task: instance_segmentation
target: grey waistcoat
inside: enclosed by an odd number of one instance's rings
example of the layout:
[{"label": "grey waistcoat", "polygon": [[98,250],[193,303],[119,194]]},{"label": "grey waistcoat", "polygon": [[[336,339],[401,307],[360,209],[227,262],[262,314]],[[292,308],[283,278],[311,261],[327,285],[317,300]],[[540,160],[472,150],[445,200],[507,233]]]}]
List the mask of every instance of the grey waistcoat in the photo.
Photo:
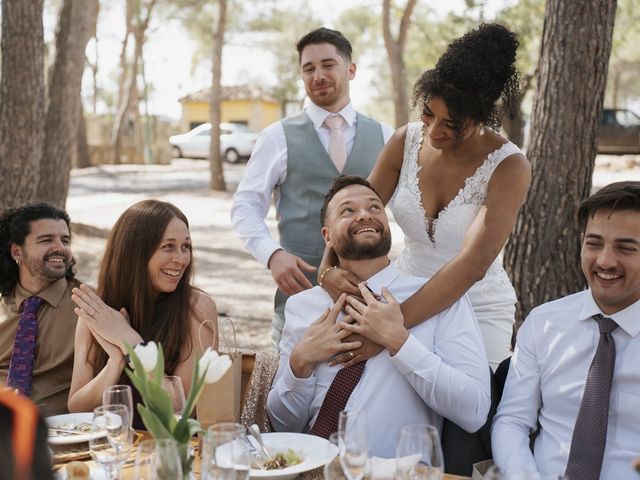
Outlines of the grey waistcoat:
[{"label": "grey waistcoat", "polygon": [[[280,200],[277,208],[280,242],[285,250],[299,256],[312,265],[319,266],[325,244],[321,232],[320,212],[324,196],[335,178],[339,174],[318,136],[313,124],[305,112],[283,121],[288,153],[287,175],[284,183],[280,185]],[[381,125],[367,116],[358,113],[354,143],[342,174],[368,177],[384,144],[384,140]]]}]

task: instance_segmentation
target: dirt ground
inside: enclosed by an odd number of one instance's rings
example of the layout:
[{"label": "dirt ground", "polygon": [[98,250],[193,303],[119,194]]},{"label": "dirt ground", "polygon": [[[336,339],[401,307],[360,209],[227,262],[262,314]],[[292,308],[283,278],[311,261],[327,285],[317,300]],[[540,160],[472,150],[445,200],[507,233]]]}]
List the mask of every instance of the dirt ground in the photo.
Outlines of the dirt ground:
[{"label": "dirt ground", "polygon": [[[148,198],[154,198],[175,203],[189,219],[194,248],[195,270],[195,283],[214,298],[221,318],[232,318],[237,328],[239,346],[244,350],[257,351],[270,349],[270,325],[275,287],[269,272],[247,252],[233,230],[229,214],[233,195],[244,170],[244,165],[225,165],[228,192],[212,192],[208,189],[209,173],[207,161],[176,159],[169,165],[111,165],[73,170],[67,208],[73,223],[73,250],[78,266],[77,277],[95,286],[100,261],[108,232],[120,214],[133,203]],[[640,156],[601,156],[597,159],[593,186],[597,188],[614,181],[640,179]],[[393,248],[390,256],[396,256],[403,246],[402,232],[392,221]],[[272,207],[267,218],[267,222],[275,236],[275,218]]]}]

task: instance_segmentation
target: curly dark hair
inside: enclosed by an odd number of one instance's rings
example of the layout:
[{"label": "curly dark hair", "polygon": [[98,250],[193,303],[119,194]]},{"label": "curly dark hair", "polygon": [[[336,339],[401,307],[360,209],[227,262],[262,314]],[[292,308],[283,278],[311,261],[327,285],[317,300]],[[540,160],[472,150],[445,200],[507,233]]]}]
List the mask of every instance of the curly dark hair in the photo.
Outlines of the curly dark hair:
[{"label": "curly dark hair", "polygon": [[[19,269],[11,254],[11,244],[23,245],[26,237],[31,233],[31,222],[43,219],[64,220],[71,233],[70,218],[66,212],[48,203],[39,202],[37,203],[28,203],[21,206],[4,209],[0,213],[0,295],[7,296],[12,292],[18,282],[19,276]],[[66,278],[71,280],[74,276],[74,270],[75,260],[72,259],[66,273]]]},{"label": "curly dark hair", "polygon": [[307,45],[326,43],[333,45],[342,57],[349,62],[351,62],[352,54],[352,47],[349,41],[341,32],[324,27],[320,27],[308,33],[301,38],[299,40],[296,45],[299,57],[299,63],[301,59],[302,52]]},{"label": "curly dark hair", "polygon": [[499,128],[503,113],[511,108],[519,93],[520,87],[520,75],[515,65],[516,53],[519,43],[514,33],[501,24],[483,24],[450,43],[445,52],[438,61],[435,68],[424,72],[413,87],[413,103],[425,112],[427,102],[432,98],[440,98],[445,104],[456,126],[455,130],[460,137],[470,122],[482,123],[493,128]]}]

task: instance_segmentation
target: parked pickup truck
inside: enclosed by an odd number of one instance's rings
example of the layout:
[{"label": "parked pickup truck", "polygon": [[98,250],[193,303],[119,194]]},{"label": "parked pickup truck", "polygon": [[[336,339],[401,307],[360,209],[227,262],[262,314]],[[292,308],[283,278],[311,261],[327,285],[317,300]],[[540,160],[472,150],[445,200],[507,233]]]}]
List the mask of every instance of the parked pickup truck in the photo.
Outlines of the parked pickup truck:
[{"label": "parked pickup truck", "polygon": [[640,117],[631,111],[626,109],[604,109],[601,117],[598,138],[598,154],[640,154]]}]

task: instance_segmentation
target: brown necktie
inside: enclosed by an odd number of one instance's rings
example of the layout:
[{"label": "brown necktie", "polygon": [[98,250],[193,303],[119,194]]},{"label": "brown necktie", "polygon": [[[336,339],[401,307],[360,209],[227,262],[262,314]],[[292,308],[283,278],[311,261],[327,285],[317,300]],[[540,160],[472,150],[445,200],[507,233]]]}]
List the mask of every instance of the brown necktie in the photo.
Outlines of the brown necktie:
[{"label": "brown necktie", "polygon": [[310,434],[328,438],[330,435],[338,430],[338,422],[339,414],[345,407],[351,394],[358,383],[363,373],[366,362],[362,362],[349,367],[343,368],[337,373],[327,391],[319,412],[313,425],[309,432]]},{"label": "brown necktie", "polygon": [[598,314],[593,317],[599,325],[600,335],[598,346],[589,369],[583,396],[573,432],[569,456],[565,473],[566,480],[599,480],[606,443],[611,386],[614,370],[616,353],[614,340],[611,334],[618,326],[613,320]]},{"label": "brown necktie", "polygon": [[330,130],[329,155],[336,168],[339,173],[342,173],[347,160],[346,148],[342,130],[342,126],[345,122],[342,116],[338,115],[331,115],[326,118],[324,122]]}]

